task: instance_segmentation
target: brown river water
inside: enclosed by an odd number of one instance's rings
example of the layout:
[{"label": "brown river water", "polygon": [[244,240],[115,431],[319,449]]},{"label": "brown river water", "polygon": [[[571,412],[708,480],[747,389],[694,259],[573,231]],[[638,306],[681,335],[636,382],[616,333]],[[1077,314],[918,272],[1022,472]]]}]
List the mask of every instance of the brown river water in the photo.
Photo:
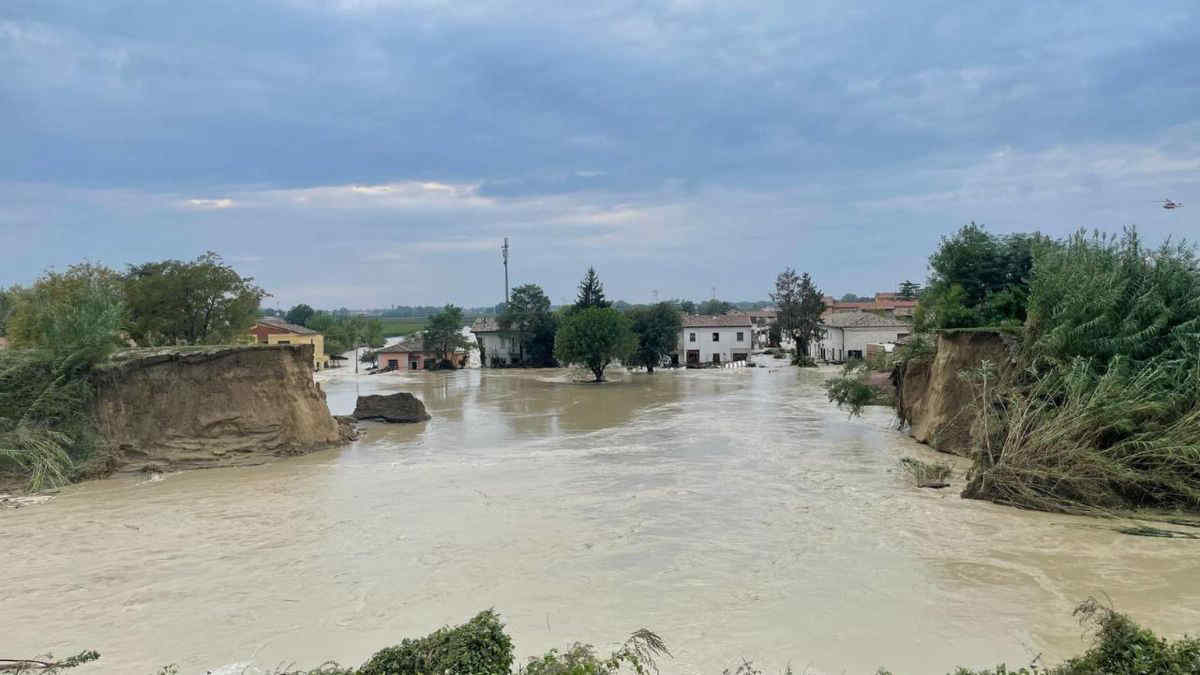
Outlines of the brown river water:
[{"label": "brown river water", "polygon": [[890,409],[876,408],[856,420],[826,403],[819,383],[831,371],[750,368],[626,375],[604,385],[570,383],[567,371],[479,371],[371,376],[325,383],[332,412],[349,413],[357,393],[412,391],[425,401],[434,419],[418,425],[368,425],[364,439],[347,447],[256,467],[183,472],[156,479],[125,477],[72,486],[50,503],[0,513],[0,657],[97,649],[103,659],[76,672],[149,674],[174,661],[183,673],[255,671],[289,663],[310,668],[327,659],[359,664],[376,649],[495,608],[503,615],[521,658],[580,640],[607,649],[643,625],[663,635],[675,657],[662,665],[666,673],[718,673],[748,657],[772,674],[789,663],[799,672],[872,673],[883,664],[898,673],[943,673],[955,666],[1063,658],[1086,646],[1070,609],[1091,594],[1103,597],[1149,626],[1173,636],[1200,628],[1200,542],[1134,537],[1113,532],[1113,522],[1022,511],[958,498],[962,463],[947,491],[910,488],[897,464],[902,456],[936,457],[893,427]]}]

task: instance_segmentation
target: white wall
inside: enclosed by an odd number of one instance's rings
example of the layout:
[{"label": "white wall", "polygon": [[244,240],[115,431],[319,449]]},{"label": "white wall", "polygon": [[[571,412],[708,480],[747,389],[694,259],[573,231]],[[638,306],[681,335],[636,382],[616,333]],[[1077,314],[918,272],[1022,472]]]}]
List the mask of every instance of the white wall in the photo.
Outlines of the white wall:
[{"label": "white wall", "polygon": [[487,361],[480,364],[484,367],[490,367],[493,357],[497,357],[505,363],[510,363],[519,357],[519,347],[514,338],[506,334],[491,332],[475,334],[483,350],[483,358]]},{"label": "white wall", "polygon": [[820,358],[831,361],[840,361],[844,359],[844,342],[845,336],[842,328],[838,327],[826,327],[824,337],[817,342],[814,353],[811,355],[815,358]]},{"label": "white wall", "polygon": [[[752,345],[752,331],[750,325],[735,327],[684,327],[681,332],[679,346],[679,359],[681,365],[686,365],[688,350],[698,350],[700,354],[699,362],[704,363],[713,362],[713,354],[719,354],[721,363],[732,362],[734,353],[748,354]],[[718,334],[719,339],[713,342],[713,333]],[[695,341],[690,340],[691,334],[695,334]],[[739,332],[742,336],[742,341],[737,339]]]},{"label": "white wall", "polygon": [[853,328],[827,327],[825,337],[818,342],[815,357],[836,361],[846,361],[848,352],[855,350],[861,351],[865,355],[867,344],[878,344],[895,341],[900,335],[911,333],[911,326],[882,328],[876,327]]}]

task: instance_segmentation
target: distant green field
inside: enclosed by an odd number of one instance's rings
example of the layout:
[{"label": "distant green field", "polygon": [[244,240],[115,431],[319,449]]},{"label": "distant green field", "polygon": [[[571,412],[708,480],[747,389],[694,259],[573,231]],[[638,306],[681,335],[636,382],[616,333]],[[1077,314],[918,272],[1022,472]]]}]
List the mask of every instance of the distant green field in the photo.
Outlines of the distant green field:
[{"label": "distant green field", "polygon": [[427,322],[427,318],[380,317],[379,319],[383,326],[383,334],[388,337],[409,335],[423,329]]}]

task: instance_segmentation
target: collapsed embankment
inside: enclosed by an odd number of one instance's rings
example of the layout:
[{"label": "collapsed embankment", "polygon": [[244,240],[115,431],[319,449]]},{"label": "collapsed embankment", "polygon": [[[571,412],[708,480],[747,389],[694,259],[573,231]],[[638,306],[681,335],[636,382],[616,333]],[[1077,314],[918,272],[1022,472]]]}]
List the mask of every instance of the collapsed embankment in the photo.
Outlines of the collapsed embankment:
[{"label": "collapsed embankment", "polygon": [[275,345],[122,351],[94,373],[96,388],[95,414],[97,428],[107,449],[92,467],[92,474],[149,470],[155,471],[255,464],[277,456],[302,454],[340,444],[351,439],[351,428],[331,416],[319,386],[313,381],[311,345]]},{"label": "collapsed embankment", "polygon": [[908,425],[913,438],[943,452],[970,457],[972,447],[971,430],[976,418],[972,385],[959,376],[960,372],[978,368],[983,361],[990,361],[1001,375],[1011,364],[1011,337],[997,331],[941,332],[937,337],[936,355],[910,359],[896,367],[896,411],[903,424]]}]

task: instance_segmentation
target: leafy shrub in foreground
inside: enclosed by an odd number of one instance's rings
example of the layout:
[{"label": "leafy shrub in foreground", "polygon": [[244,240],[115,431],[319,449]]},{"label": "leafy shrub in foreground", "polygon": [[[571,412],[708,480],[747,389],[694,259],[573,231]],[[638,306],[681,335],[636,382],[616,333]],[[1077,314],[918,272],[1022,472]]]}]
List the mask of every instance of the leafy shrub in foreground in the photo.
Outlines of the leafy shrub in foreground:
[{"label": "leafy shrub in foreground", "polygon": [[425,675],[430,674],[509,675],[513,660],[513,646],[498,615],[491,609],[478,614],[467,623],[454,628],[444,627],[423,638],[403,640],[399,645],[380,650],[358,670],[360,675]]}]

